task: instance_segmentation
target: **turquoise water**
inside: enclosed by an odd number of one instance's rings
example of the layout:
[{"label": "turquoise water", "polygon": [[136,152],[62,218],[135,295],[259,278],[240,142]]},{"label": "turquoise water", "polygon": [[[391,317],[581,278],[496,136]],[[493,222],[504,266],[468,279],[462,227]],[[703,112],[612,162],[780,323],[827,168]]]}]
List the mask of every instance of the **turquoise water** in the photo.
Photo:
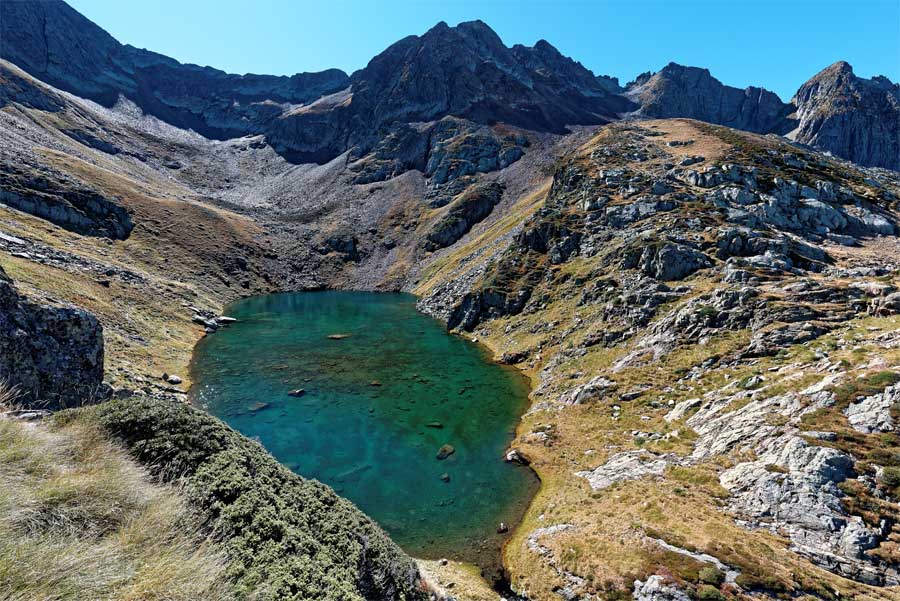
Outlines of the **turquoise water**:
[{"label": "turquoise water", "polygon": [[[412,295],[356,292],[308,292],[241,299],[226,311],[240,321],[204,339],[195,350],[193,366],[193,401],[246,435],[257,439],[279,460],[300,475],[327,483],[378,521],[407,552],[418,557],[451,557],[495,567],[504,535],[497,534],[498,523],[517,524],[538,483],[531,470],[506,463],[501,459],[527,401],[528,382],[518,371],[492,363],[483,348],[446,332],[442,324],[416,311]],[[435,457],[444,444],[452,445],[456,451],[443,461]],[[296,389],[306,390],[300,398],[287,394]]]}]

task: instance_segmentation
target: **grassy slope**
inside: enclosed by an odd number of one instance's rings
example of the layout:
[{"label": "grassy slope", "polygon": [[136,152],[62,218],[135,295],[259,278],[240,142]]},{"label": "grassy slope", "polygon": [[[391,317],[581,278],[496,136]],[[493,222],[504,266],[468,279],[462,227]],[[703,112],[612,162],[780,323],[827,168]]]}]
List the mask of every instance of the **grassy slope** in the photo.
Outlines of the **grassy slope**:
[{"label": "grassy slope", "polygon": [[235,598],[233,585],[226,573],[227,562],[223,553],[205,539],[192,524],[187,507],[175,488],[157,483],[120,448],[111,444],[95,424],[81,419],[62,424],[26,424],[0,418],[0,596],[11,601],[79,601],[89,599],[215,601]]},{"label": "grassy slope", "polygon": [[28,424],[0,418],[0,597],[18,600],[144,599],[189,600],[219,599],[306,600],[423,599],[425,594],[415,566],[375,523],[325,485],[302,479],[283,467],[262,448],[206,414],[181,403],[131,399],[60,413],[46,423]]}]

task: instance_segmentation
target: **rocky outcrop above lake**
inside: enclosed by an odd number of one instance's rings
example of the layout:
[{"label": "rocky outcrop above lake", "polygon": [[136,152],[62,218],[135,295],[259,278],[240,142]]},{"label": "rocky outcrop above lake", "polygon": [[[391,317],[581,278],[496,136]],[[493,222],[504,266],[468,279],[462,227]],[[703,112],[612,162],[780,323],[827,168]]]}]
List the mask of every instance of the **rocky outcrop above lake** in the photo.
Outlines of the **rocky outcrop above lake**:
[{"label": "rocky outcrop above lake", "polygon": [[497,183],[477,185],[467,190],[457,198],[427,236],[425,249],[431,251],[449,246],[454,243],[467,233],[473,226],[488,216],[499,201],[503,191],[503,186]]},{"label": "rocky outcrop above lake", "polygon": [[106,395],[103,379],[104,344],[101,326],[93,315],[77,307],[42,304],[21,295],[5,272],[0,267],[0,381],[13,389],[17,402],[31,407],[55,409],[75,406],[100,400]]},{"label": "rocky outcrop above lake", "polygon": [[[115,200],[104,196],[81,183],[56,171],[40,170],[5,162],[0,167],[0,202],[16,209],[45,219],[66,229],[85,235],[100,236],[121,240],[128,238],[134,226],[129,212]],[[0,148],[0,156],[7,154]]]}]

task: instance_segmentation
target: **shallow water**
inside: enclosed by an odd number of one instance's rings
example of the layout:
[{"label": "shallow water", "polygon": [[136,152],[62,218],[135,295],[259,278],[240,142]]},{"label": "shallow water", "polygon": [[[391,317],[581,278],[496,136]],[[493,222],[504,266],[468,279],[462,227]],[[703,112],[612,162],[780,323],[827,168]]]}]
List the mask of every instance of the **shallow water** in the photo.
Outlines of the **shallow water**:
[{"label": "shallow water", "polygon": [[[538,485],[532,471],[503,462],[502,456],[527,401],[528,382],[518,371],[492,363],[485,350],[465,339],[448,334],[440,323],[416,311],[412,295],[356,292],[311,292],[263,296],[241,300],[227,310],[240,321],[204,339],[197,347],[192,368],[194,401],[248,436],[258,439],[274,456],[298,474],[327,483],[378,521],[407,552],[418,557],[452,557],[495,568],[503,537],[496,532],[499,522],[517,523]],[[450,443],[456,451],[445,460],[435,458],[440,446]],[[306,390],[298,399],[287,394],[294,389]],[[328,339],[335,334],[348,336],[341,339]]]}]

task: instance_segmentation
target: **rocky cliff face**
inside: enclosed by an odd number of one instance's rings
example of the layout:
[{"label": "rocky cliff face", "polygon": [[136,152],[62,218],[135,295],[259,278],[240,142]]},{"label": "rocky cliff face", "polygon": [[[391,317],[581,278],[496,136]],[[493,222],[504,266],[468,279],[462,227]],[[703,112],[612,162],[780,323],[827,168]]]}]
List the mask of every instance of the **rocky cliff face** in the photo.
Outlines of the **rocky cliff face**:
[{"label": "rocky cliff face", "polygon": [[104,350],[102,327],[92,315],[83,310],[70,306],[57,306],[41,304],[21,296],[5,272],[0,267],[0,381],[15,389],[19,394],[17,402],[36,407],[53,409],[76,406],[103,398],[105,392],[103,384]]},{"label": "rocky cliff face", "polygon": [[803,85],[790,103],[784,103],[773,93],[759,87],[749,87],[743,90],[722,84],[705,69],[683,66],[671,63],[657,73],[644,73],[628,86],[625,95],[640,105],[634,116],[660,118],[685,117],[759,133],[788,134],[792,139],[821,149],[863,165],[900,169],[900,86],[881,76],[868,80],[855,76],[850,65],[842,61],[823,70]]},{"label": "rocky cliff face", "polygon": [[372,60],[366,68],[352,75],[355,114],[375,125],[395,120],[412,121],[429,121],[450,114],[482,123],[502,122],[535,130],[563,132],[566,125],[603,123],[627,107],[628,103],[612,94],[590,71],[561,54],[547,42],[541,41],[532,48],[521,47],[508,49],[495,32],[482,22],[472,21],[453,27],[440,23],[420,37],[412,36],[393,45]]},{"label": "rocky cliff face", "polygon": [[656,118],[685,117],[759,133],[777,132],[785,128],[783,120],[791,111],[791,107],[780,100],[776,94],[762,88],[750,87],[743,90],[725,85],[713,77],[708,70],[671,63],[657,73],[640,77],[628,87],[626,94],[640,105],[638,115]]},{"label": "rocky cliff face", "polygon": [[800,88],[792,101],[796,108],[797,127],[790,135],[795,140],[829,151],[838,156],[845,157],[861,164],[900,170],[900,86],[884,77],[865,79],[856,76],[848,63],[841,61],[830,66],[813,77]]},{"label": "rocky cliff face", "polygon": [[[288,112],[274,125],[271,139],[289,155],[294,152],[301,159],[329,157],[351,147],[356,155],[365,155],[384,139],[384,130],[395,130],[399,124],[433,122],[447,116],[453,116],[481,125],[492,125],[499,122],[535,131],[563,133],[568,125],[605,123],[633,107],[628,100],[618,95],[615,83],[608,78],[598,78],[578,63],[562,55],[545,40],[532,47],[517,46],[511,49],[484,22],[474,21],[451,27],[442,22],[421,36],[411,36],[397,42],[372,59],[367,66],[352,75],[350,89],[299,110]],[[308,138],[304,132],[322,132],[318,138]],[[427,140],[428,129],[419,131],[420,139]]]}]

